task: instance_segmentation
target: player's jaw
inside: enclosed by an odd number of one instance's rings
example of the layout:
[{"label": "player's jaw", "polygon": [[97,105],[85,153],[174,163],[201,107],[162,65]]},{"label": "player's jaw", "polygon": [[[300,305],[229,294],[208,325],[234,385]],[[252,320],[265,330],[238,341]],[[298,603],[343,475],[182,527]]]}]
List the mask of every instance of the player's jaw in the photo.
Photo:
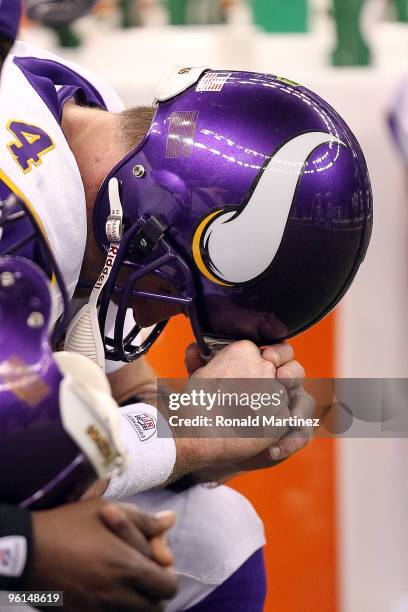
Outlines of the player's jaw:
[{"label": "player's jaw", "polygon": [[135,322],[144,328],[149,327],[161,321],[166,320],[182,312],[179,305],[155,300],[143,300],[133,299],[131,306]]},{"label": "player's jaw", "polygon": [[[134,320],[142,327],[148,327],[174,316],[183,312],[180,305],[166,301],[155,299],[146,299],[132,298],[130,305],[133,311]],[[160,278],[154,274],[150,274],[143,278],[135,284],[134,289],[155,293],[162,295],[174,295],[174,288],[166,281]]]}]

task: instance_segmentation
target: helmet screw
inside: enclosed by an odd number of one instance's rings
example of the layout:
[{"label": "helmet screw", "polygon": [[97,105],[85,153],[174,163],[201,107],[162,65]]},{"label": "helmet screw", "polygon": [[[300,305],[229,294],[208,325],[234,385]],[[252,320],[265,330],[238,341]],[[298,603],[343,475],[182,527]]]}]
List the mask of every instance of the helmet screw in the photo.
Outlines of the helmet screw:
[{"label": "helmet screw", "polygon": [[42,327],[44,324],[44,317],[41,313],[37,311],[34,311],[28,316],[27,320],[27,324],[29,327],[34,329]]},{"label": "helmet screw", "polygon": [[146,248],[147,247],[147,243],[146,239],[142,238],[139,243],[139,246],[143,248]]},{"label": "helmet screw", "polygon": [[135,165],[132,170],[133,174],[136,178],[140,178],[144,177],[145,173],[146,173],[145,169],[143,165]]},{"label": "helmet screw", "polygon": [[3,272],[0,276],[0,282],[3,287],[9,287],[14,285],[15,284],[15,280],[14,275],[10,272],[6,271],[8,272]]}]

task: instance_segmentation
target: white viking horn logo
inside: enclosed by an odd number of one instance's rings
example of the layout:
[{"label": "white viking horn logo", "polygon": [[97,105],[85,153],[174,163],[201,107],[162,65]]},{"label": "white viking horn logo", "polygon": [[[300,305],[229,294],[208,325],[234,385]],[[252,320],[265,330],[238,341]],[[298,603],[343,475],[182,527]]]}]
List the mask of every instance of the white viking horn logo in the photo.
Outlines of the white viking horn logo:
[{"label": "white viking horn logo", "polygon": [[[215,211],[206,217],[197,228],[193,240],[193,256],[200,271],[209,279],[221,285],[233,285],[247,282],[259,276],[269,267],[279,248],[298,183],[307,159],[316,148],[325,143],[332,143],[347,146],[331,134],[323,132],[308,132],[295,137],[280,148],[270,160],[260,177],[253,194],[240,210]],[[272,201],[280,203],[273,207]]]}]

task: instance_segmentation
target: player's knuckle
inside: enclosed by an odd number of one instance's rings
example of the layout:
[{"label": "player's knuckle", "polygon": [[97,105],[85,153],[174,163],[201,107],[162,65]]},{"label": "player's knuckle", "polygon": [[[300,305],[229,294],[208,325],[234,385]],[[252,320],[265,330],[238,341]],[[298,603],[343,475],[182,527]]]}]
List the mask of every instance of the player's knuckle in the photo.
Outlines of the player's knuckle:
[{"label": "player's knuckle", "polygon": [[281,360],[280,358],[279,351],[274,347],[270,347],[267,351],[265,357],[272,362],[275,366],[279,366]]},{"label": "player's knuckle", "polygon": [[272,358],[276,364],[277,364],[281,363],[283,359],[287,352],[287,348],[285,344],[281,343],[282,344],[276,344],[270,347],[269,348],[269,352],[270,358]]},{"label": "player's knuckle", "polygon": [[241,353],[245,353],[253,350],[254,344],[249,340],[239,340],[229,345],[229,353],[231,354]]},{"label": "player's knuckle", "polygon": [[289,360],[293,360],[294,354],[294,350],[291,344],[286,343],[282,346],[284,346]]},{"label": "player's knuckle", "polygon": [[296,418],[300,420],[304,420],[306,417],[306,412],[304,408],[302,406],[295,411],[294,412],[294,416],[296,416]]},{"label": "player's knuckle", "polygon": [[293,373],[290,367],[287,366],[289,365],[284,365],[280,367],[278,373],[279,378],[284,379],[293,379]]},{"label": "player's knuckle", "polygon": [[275,378],[276,376],[276,368],[274,364],[269,361],[263,360],[262,360],[259,365],[260,371],[265,377],[270,377]]},{"label": "player's knuckle", "polygon": [[316,408],[316,402],[313,396],[307,392],[303,390],[303,400],[304,412],[308,415],[312,416],[315,412]]},{"label": "player's knuckle", "polygon": [[144,515],[141,520],[141,528],[143,532],[146,537],[150,537],[158,534],[160,527],[160,520],[154,516],[148,515]]},{"label": "player's knuckle", "polygon": [[133,524],[128,515],[124,514],[119,514],[115,522],[116,529],[121,533],[125,534],[129,532],[132,528]]},{"label": "player's knuckle", "polygon": [[294,360],[292,361],[293,367],[292,365],[295,376],[293,377],[298,378],[304,378],[305,376],[305,370],[301,363],[300,362],[296,360]]}]

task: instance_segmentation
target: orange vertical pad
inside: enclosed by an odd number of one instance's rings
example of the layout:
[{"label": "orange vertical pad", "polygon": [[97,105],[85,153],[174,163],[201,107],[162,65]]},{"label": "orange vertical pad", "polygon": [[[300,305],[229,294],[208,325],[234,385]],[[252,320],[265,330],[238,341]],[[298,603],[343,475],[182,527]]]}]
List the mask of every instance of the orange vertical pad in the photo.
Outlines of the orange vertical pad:
[{"label": "orange vertical pad", "polygon": [[[268,578],[268,596],[265,612],[337,612],[337,583],[335,521],[334,442],[327,439],[317,439],[305,450],[276,468],[245,474],[233,480],[230,485],[245,495],[253,504],[265,524],[267,542],[266,559]],[[296,353],[296,359],[302,363],[309,377],[330,377],[334,375],[334,315],[331,315],[309,331],[291,341]],[[184,364],[184,349],[193,339],[187,320],[180,316],[172,320],[163,336],[149,354],[149,361],[162,377],[182,377],[186,375]]]}]

